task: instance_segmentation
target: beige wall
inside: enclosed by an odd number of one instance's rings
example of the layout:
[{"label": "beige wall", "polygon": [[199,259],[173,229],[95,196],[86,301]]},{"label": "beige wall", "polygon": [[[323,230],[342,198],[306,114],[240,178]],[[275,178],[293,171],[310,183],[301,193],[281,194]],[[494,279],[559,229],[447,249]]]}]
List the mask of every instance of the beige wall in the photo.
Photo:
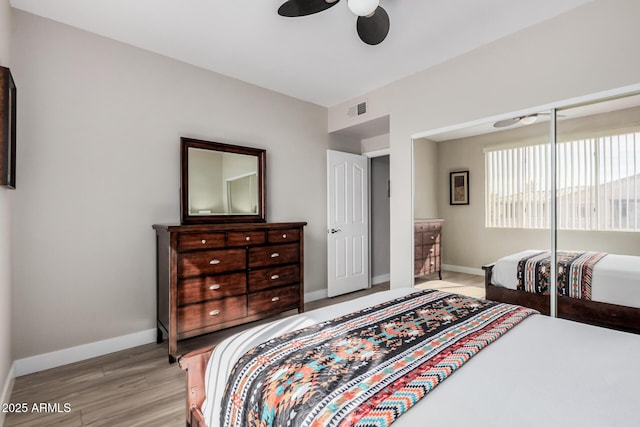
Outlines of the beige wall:
[{"label": "beige wall", "polygon": [[[155,328],[155,236],[151,227],[152,223],[179,222],[179,137],[185,136],[267,149],[268,221],[308,221],[305,237],[305,265],[306,293],[326,289],[326,148],[359,150],[359,141],[347,141],[327,134],[326,109],[16,10],[13,16],[15,27],[13,64],[20,79],[18,180],[20,189],[15,195],[15,276],[13,329],[15,358],[22,358]],[[317,195],[301,202],[300,194]]]},{"label": "beige wall", "polygon": [[[13,191],[0,187],[0,404],[9,398],[10,388],[11,379],[10,372],[13,364],[11,338],[12,288],[12,253],[11,249],[12,243]],[[9,0],[0,0],[0,66],[10,67],[10,44],[12,36],[12,15]],[[0,426],[3,422],[4,415],[0,410]],[[19,87],[19,76],[12,72],[17,82]]]},{"label": "beige wall", "polygon": [[438,172],[438,143],[424,138],[415,141],[414,146],[414,161],[413,165],[414,175],[414,217],[422,219],[439,217],[438,200],[438,194],[437,189],[441,188],[441,183],[438,182],[439,177]]},{"label": "beige wall", "polygon": [[374,152],[381,150],[389,149],[389,133],[369,138],[362,139],[360,144],[362,153]]},{"label": "beige wall", "polygon": [[637,42],[640,38],[640,28],[635,20],[640,14],[640,3],[636,0],[598,0],[540,24],[528,28],[447,62],[330,108],[329,115],[329,129],[334,131],[355,123],[346,123],[346,111],[355,99],[368,99],[369,117],[373,119],[390,115],[391,183],[391,287],[411,286],[413,276],[412,255],[412,203],[411,138],[418,134],[445,127],[597,93],[640,83],[637,71],[640,67],[640,57],[637,53]]}]

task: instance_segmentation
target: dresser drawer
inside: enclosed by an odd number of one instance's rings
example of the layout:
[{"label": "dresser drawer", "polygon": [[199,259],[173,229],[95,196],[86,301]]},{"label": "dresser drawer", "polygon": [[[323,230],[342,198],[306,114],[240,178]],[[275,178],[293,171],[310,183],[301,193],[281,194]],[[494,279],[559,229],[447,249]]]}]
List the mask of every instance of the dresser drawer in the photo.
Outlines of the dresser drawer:
[{"label": "dresser drawer", "polygon": [[441,230],[442,226],[442,222],[416,222],[415,225],[415,231],[428,231]]},{"label": "dresser drawer", "polygon": [[247,315],[246,296],[235,296],[201,303],[178,307],[177,311],[178,333],[180,333],[209,326],[244,317]]},{"label": "dresser drawer", "polygon": [[437,243],[435,244],[425,245],[421,248],[423,248],[422,258],[433,257],[438,257],[440,254],[440,245],[441,244]]},{"label": "dresser drawer", "polygon": [[243,271],[239,273],[228,274],[213,276],[197,277],[186,279],[178,280],[177,289],[177,304],[182,305],[231,296],[245,294],[247,290],[247,284],[246,275]]},{"label": "dresser drawer", "polygon": [[439,258],[433,257],[429,257],[424,260],[423,265],[423,270],[425,274],[431,273],[440,270],[440,262]]},{"label": "dresser drawer", "polygon": [[284,229],[282,230],[272,230],[268,232],[268,243],[277,243],[296,242],[300,240],[300,229]]},{"label": "dresser drawer", "polygon": [[266,289],[300,282],[300,269],[298,265],[290,265],[254,270],[249,271],[249,278],[248,289],[251,292]]},{"label": "dresser drawer", "polygon": [[183,253],[178,255],[177,273],[179,278],[228,272],[246,269],[246,249],[226,249],[224,250],[218,250],[200,251]]},{"label": "dresser drawer", "polygon": [[249,268],[261,267],[298,262],[299,260],[299,246],[296,242],[292,244],[274,245],[259,247],[254,247],[249,249]]},{"label": "dresser drawer", "polygon": [[241,246],[262,244],[266,242],[265,233],[264,231],[255,231],[237,232],[228,232],[227,239],[227,246]]},{"label": "dresser drawer", "polygon": [[220,232],[218,233],[181,233],[177,235],[177,250],[181,251],[205,249],[221,248],[225,246],[225,233]]},{"label": "dresser drawer", "polygon": [[429,231],[425,232],[422,232],[422,244],[424,245],[428,245],[436,243],[440,241],[440,231]]},{"label": "dresser drawer", "polygon": [[292,285],[283,287],[256,292],[248,294],[248,315],[254,315],[266,312],[275,311],[282,311],[298,307],[300,300],[300,285]]}]

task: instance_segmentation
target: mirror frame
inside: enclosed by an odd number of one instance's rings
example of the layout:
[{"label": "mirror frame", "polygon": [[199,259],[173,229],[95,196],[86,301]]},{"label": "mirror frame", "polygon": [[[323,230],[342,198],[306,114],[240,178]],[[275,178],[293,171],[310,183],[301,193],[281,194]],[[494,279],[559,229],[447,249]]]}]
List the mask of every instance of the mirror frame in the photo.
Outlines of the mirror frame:
[{"label": "mirror frame", "polygon": [[16,86],[9,68],[0,66],[0,107],[0,186],[12,189],[16,189],[16,105],[17,91]]},{"label": "mirror frame", "polygon": [[[181,200],[180,207],[182,224],[227,223],[266,222],[266,150],[262,149],[226,144],[217,142],[181,137]],[[258,202],[257,206],[258,210],[257,214],[241,215],[214,214],[206,215],[190,215],[188,209],[189,200],[188,159],[188,148],[195,148],[230,153],[242,154],[256,157],[258,165],[257,175],[258,179]]]}]

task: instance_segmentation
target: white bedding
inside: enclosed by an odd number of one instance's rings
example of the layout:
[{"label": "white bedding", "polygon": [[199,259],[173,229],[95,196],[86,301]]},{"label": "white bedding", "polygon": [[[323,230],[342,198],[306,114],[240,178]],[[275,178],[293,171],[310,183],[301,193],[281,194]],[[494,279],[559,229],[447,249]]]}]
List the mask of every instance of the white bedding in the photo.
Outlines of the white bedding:
[{"label": "white bedding", "polygon": [[[640,257],[623,255],[608,254],[594,265],[592,283],[592,300],[602,302],[640,308]],[[499,259],[495,264],[492,271],[492,284],[515,290],[517,286],[517,267],[519,260],[528,255],[540,252],[540,250],[526,250]]]},{"label": "white bedding", "polygon": [[[638,425],[636,415],[640,390],[640,336],[537,315],[528,318],[470,360],[394,423],[394,427],[409,427],[427,425],[458,426],[603,426],[607,425],[626,426]],[[228,373],[237,359],[247,350],[265,340],[318,321],[326,320],[415,291],[411,287],[379,293],[294,316],[251,329],[229,338],[216,347],[207,367],[205,381],[208,396],[202,408],[208,427],[219,427],[219,405]]]}]

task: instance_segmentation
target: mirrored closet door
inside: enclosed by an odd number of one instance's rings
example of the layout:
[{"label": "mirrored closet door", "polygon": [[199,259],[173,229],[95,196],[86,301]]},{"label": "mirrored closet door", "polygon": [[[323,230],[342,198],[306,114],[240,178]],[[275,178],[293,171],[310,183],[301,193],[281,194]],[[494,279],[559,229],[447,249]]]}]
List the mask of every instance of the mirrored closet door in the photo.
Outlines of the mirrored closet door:
[{"label": "mirrored closet door", "polygon": [[640,304],[640,95],[630,95],[572,106],[558,110],[557,131],[556,199],[558,263],[558,292],[560,304],[567,306],[565,317],[589,323],[600,324],[626,330],[640,329],[636,312]]},{"label": "mirrored closet door", "polygon": [[[414,256],[415,287],[438,289],[533,307],[544,313],[582,322],[640,332],[640,206],[640,94],[630,94],[560,108],[511,116],[414,140]],[[419,229],[423,221],[437,221],[436,242],[426,241],[436,231]],[[477,293],[468,287],[479,284],[473,278],[481,265],[486,276]],[[440,271],[429,270],[424,262],[434,262]],[[427,255],[435,251],[439,258],[435,261]]]},{"label": "mirrored closet door", "polygon": [[[482,266],[491,266],[486,272],[491,285],[489,292],[514,303],[524,302],[548,313],[550,289],[544,275],[526,274],[527,260],[549,256],[551,177],[549,138],[550,111],[542,111],[524,116],[513,117],[458,129],[414,140],[414,262],[415,286],[432,288],[484,298],[486,294]],[[430,260],[423,254],[433,248],[424,244],[425,234],[419,230],[423,220],[441,220],[438,245],[442,270],[442,281],[437,273],[424,274],[423,262]]]}]

